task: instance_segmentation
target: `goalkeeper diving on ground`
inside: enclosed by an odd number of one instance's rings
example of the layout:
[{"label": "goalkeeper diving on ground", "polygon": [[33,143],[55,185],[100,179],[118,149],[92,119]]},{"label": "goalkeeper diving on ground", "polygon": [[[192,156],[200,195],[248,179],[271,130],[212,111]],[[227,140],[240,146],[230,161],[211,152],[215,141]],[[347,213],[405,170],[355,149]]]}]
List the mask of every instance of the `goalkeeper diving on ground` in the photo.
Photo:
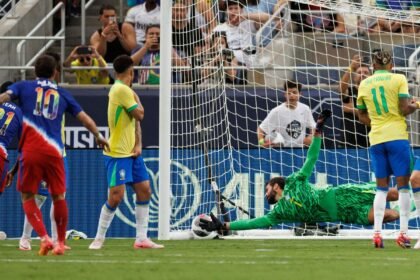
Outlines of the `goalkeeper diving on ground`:
[{"label": "goalkeeper diving on ground", "polygon": [[[275,204],[274,208],[264,216],[252,219],[234,221],[229,223],[223,223],[212,214],[210,215],[213,220],[200,219],[200,227],[208,231],[233,230],[245,230],[261,228],[267,228],[285,222],[303,222],[307,223],[326,222],[339,222],[364,225],[370,225],[374,223],[373,205],[376,189],[376,183],[356,184],[348,184],[318,189],[308,182],[316,163],[320,152],[322,139],[322,130],[326,121],[331,115],[331,111],[325,109],[319,116],[317,122],[314,137],[308,151],[307,157],[303,166],[300,170],[286,177],[274,177],[266,184],[266,198],[269,204]],[[386,209],[385,213],[384,222],[390,222],[399,218],[399,214],[396,210]],[[398,200],[398,192],[395,188],[388,192],[388,201],[393,201]]]}]

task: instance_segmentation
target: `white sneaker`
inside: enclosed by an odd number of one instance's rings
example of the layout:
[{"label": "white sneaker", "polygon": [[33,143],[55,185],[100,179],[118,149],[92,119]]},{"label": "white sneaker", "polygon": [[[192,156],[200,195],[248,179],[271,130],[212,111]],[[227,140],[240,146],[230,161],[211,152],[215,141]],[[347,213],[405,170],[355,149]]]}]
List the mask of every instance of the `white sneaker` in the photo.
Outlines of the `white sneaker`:
[{"label": "white sneaker", "polygon": [[138,241],[136,240],[133,246],[135,250],[136,249],[160,249],[164,248],[164,246],[159,244],[154,243],[154,242],[149,239],[144,239],[146,240]]},{"label": "white sneaker", "polygon": [[22,237],[19,242],[19,249],[23,251],[30,251],[31,249],[31,240],[30,238]]},{"label": "white sneaker", "polygon": [[416,249],[420,249],[420,239],[419,239],[416,244],[415,244],[413,248]]},{"label": "white sneaker", "polygon": [[103,246],[104,241],[106,240],[102,239],[97,239],[95,238],[93,242],[90,244],[89,249],[94,250],[100,250]]}]

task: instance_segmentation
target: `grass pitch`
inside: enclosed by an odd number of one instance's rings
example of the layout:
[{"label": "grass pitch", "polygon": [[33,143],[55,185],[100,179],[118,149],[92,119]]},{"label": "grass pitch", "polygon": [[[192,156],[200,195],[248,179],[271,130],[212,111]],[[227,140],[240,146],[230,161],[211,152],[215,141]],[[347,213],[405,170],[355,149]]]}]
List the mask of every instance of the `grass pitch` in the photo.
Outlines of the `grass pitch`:
[{"label": "grass pitch", "polygon": [[39,257],[36,253],[39,247],[39,241],[33,241],[33,251],[25,252],[17,250],[17,240],[0,241],[0,279],[120,279],[195,279],[199,280],[216,279],[242,279],[272,280],[283,279],[359,279],[418,279],[420,272],[420,250],[405,250],[396,246],[392,240],[385,240],[385,250],[374,249],[368,240],[210,240],[170,241],[162,242],[166,248],[159,250],[134,250],[132,247],[133,239],[109,239],[102,250],[92,251],[87,248],[91,240],[71,240],[67,243],[72,247],[72,251],[67,251],[65,256],[53,256]]}]

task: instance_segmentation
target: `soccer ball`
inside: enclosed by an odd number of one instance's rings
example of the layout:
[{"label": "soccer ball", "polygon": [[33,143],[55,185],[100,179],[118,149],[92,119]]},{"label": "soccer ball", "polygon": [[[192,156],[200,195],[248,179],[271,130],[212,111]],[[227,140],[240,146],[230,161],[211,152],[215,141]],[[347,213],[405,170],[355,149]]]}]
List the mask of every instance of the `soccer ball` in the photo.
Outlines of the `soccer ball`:
[{"label": "soccer ball", "polygon": [[217,238],[218,234],[215,232],[208,232],[207,230],[203,229],[199,226],[200,219],[205,219],[209,221],[211,221],[211,217],[207,215],[203,214],[201,214],[199,215],[193,219],[191,229],[192,227],[192,232],[195,240],[196,239],[213,239]]},{"label": "soccer ball", "polygon": [[0,240],[5,240],[7,238],[7,234],[3,231],[0,231]]}]

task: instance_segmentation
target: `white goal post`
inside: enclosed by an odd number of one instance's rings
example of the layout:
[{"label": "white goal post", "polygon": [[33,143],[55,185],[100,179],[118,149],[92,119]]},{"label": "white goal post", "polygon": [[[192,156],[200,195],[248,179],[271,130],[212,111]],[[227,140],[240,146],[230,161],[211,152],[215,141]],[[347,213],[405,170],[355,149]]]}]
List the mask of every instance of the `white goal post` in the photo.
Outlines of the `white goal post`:
[{"label": "white goal post", "polygon": [[[326,126],[321,153],[310,181],[318,188],[350,183],[365,183],[374,180],[366,142],[366,132],[361,131],[355,114],[344,108],[343,103],[352,104],[353,100],[339,84],[345,73],[349,72],[348,88],[357,87],[358,72],[350,67],[355,54],[360,57],[361,63],[369,68],[371,52],[381,48],[392,53],[394,60],[394,70],[407,76],[411,95],[419,97],[420,49],[420,11],[415,9],[405,10],[391,10],[375,5],[374,1],[366,0],[307,1],[303,0],[289,1],[295,4],[281,3],[277,6],[267,6],[268,16],[262,12],[256,17],[255,11],[258,7],[241,8],[244,23],[240,28],[240,37],[225,39],[234,46],[229,50],[218,38],[234,33],[222,20],[228,20],[228,12],[220,10],[219,1],[184,0],[180,1],[161,1],[159,160],[159,240],[193,238],[190,231],[192,219],[200,214],[213,212],[233,220],[263,216],[270,210],[264,196],[264,184],[273,176],[288,176],[302,167],[307,151],[306,147],[264,147],[258,144],[257,129],[271,110],[284,102],[283,86],[286,80],[294,80],[303,85],[300,101],[309,106],[314,117],[324,109],[331,109],[333,116]],[[352,224],[321,224],[319,230],[299,222],[280,225],[273,229],[234,233],[233,238],[292,238],[300,230],[315,231],[307,235],[317,238],[371,238],[371,228]],[[414,155],[420,155],[420,124],[417,112],[407,118]],[[393,238],[399,227],[398,221],[384,225],[384,238]],[[413,204],[409,234],[415,234],[420,228]],[[323,228],[339,226],[338,235],[325,235]],[[289,131],[301,129],[302,123],[292,123]],[[397,203],[390,203],[389,207],[398,210]],[[243,45],[248,36],[253,44]],[[272,3],[276,1],[262,0],[259,2]]]}]

